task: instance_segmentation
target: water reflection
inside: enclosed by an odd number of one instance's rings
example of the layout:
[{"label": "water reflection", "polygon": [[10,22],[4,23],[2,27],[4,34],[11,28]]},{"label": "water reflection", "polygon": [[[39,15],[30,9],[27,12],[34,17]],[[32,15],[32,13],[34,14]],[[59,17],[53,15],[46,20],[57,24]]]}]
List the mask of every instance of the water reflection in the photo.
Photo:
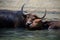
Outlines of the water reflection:
[{"label": "water reflection", "polygon": [[27,30],[15,29],[9,29],[3,28],[5,29],[0,29],[0,40],[60,40],[60,30],[54,30],[50,31],[46,30],[41,30],[31,31]]}]

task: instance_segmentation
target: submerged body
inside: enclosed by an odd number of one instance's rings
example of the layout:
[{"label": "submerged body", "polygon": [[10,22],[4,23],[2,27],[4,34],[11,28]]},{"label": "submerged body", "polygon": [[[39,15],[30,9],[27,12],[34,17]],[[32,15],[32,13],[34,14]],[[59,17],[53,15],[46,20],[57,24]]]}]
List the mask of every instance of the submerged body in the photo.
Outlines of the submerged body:
[{"label": "submerged body", "polygon": [[24,5],[22,6],[20,11],[16,11],[6,10],[0,10],[0,27],[14,27],[23,26],[24,24],[24,19],[23,14],[24,16],[23,11],[23,9]]},{"label": "submerged body", "polygon": [[48,29],[60,29],[60,21],[52,21],[47,24],[49,25]]}]

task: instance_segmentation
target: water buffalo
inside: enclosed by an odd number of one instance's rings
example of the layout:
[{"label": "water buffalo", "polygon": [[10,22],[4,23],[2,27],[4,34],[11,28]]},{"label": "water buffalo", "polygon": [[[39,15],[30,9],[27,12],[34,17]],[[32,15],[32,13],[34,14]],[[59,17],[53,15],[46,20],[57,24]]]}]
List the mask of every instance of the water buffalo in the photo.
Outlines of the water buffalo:
[{"label": "water buffalo", "polygon": [[24,26],[24,15],[23,10],[25,3],[21,8],[21,10],[20,11],[16,11],[4,10],[0,10],[0,27],[14,27],[14,28],[18,26],[19,27],[20,26]]},{"label": "water buffalo", "polygon": [[[27,14],[26,21],[26,27],[29,29],[42,29],[44,24],[43,25],[43,21],[42,21],[46,15],[46,11],[45,9],[45,13],[43,17],[41,17],[41,18],[33,14]],[[38,27],[38,25],[39,25],[39,26]]]}]

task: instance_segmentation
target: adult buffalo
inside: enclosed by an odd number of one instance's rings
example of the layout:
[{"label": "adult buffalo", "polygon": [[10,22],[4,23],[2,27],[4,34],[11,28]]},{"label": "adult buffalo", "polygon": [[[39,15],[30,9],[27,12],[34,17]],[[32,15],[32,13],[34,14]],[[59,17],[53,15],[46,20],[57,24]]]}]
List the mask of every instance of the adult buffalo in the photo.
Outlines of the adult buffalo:
[{"label": "adult buffalo", "polygon": [[22,6],[20,11],[16,11],[6,10],[0,10],[0,27],[21,27],[25,26],[24,21],[25,23],[24,19],[24,15],[23,10],[25,4],[22,5],[24,6]]}]

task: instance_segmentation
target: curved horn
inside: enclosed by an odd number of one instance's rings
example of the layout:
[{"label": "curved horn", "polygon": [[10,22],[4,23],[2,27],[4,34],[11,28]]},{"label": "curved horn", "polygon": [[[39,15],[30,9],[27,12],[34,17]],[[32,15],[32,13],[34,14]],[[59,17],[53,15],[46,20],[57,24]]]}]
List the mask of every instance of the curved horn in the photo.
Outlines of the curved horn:
[{"label": "curved horn", "polygon": [[45,8],[45,13],[43,17],[40,18],[43,19],[44,19],[46,15],[46,11],[47,12]]},{"label": "curved horn", "polygon": [[21,8],[21,12],[23,13],[23,9],[25,4],[23,4]]}]

